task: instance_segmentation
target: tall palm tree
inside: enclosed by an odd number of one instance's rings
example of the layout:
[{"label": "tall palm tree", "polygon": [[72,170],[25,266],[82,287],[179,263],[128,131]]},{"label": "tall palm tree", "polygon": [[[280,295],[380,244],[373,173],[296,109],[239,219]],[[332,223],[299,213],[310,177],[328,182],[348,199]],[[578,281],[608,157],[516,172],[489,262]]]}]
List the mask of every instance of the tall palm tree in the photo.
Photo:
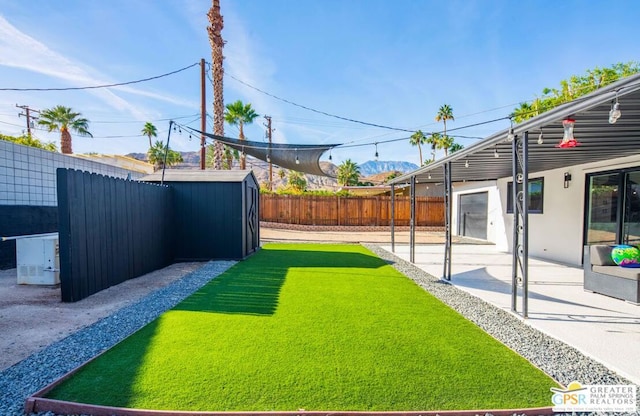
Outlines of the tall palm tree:
[{"label": "tall palm tree", "polygon": [[157,129],[155,125],[150,122],[146,122],[142,130],[141,131],[142,134],[148,137],[149,141],[149,148],[153,147],[152,141],[152,137],[157,137]]},{"label": "tall palm tree", "polygon": [[40,112],[38,123],[46,128],[49,132],[56,131],[60,131],[61,135],[61,152],[64,154],[72,154],[72,138],[70,132],[71,129],[80,136],[94,137],[88,130],[89,121],[85,118],[80,117],[81,113],[77,112],[73,112],[71,108],[59,105],[50,109],[46,109]]},{"label": "tall palm tree", "polygon": [[[251,124],[259,115],[255,112],[250,103],[245,104],[240,100],[226,105],[226,110],[224,116],[225,121],[231,125],[237,125],[239,128],[239,140],[245,140],[243,129],[244,124]],[[240,167],[243,171],[246,167],[246,158],[243,151],[240,161]]]},{"label": "tall palm tree", "polygon": [[446,135],[442,135],[438,143],[436,143],[436,148],[444,150],[445,154],[445,157],[448,156],[448,152],[450,147],[452,146],[454,142],[453,137]]},{"label": "tall palm tree", "polygon": [[149,162],[153,164],[155,170],[162,169],[165,165],[165,151],[166,153],[166,166],[171,166],[184,161],[180,152],[172,150],[166,147],[162,141],[156,141],[154,145],[150,147],[147,153],[148,158]]},{"label": "tall palm tree", "polygon": [[419,166],[422,166],[424,162],[422,156],[421,145],[427,142],[427,139],[424,134],[421,130],[418,130],[410,136],[409,141],[412,146],[417,146],[419,151]]},{"label": "tall palm tree", "polygon": [[443,121],[444,127],[443,136],[447,136],[447,126],[446,124],[447,120],[455,120],[451,106],[447,104],[445,104],[440,107],[436,116],[434,120],[438,122]]},{"label": "tall palm tree", "polygon": [[435,150],[437,149],[442,137],[440,133],[434,132],[429,135],[426,139],[426,143],[430,144],[431,145],[432,153],[431,162],[435,161],[435,157],[436,153]]},{"label": "tall palm tree", "polygon": [[347,159],[337,167],[337,180],[340,185],[344,186],[353,185],[357,185],[359,179],[360,173],[358,165],[350,159]]},{"label": "tall palm tree", "polygon": [[[210,24],[207,28],[211,49],[212,47],[212,62],[213,92],[214,97],[213,110],[214,111],[213,118],[214,123],[213,130],[214,134],[220,136],[224,136],[224,114],[223,83],[224,75],[223,62],[224,58],[223,53],[224,41],[221,34],[224,24],[223,18],[220,12],[220,0],[212,0],[212,6],[207,15]],[[222,169],[222,163],[224,150],[221,142],[215,140],[214,147],[214,168],[218,170]]]}]

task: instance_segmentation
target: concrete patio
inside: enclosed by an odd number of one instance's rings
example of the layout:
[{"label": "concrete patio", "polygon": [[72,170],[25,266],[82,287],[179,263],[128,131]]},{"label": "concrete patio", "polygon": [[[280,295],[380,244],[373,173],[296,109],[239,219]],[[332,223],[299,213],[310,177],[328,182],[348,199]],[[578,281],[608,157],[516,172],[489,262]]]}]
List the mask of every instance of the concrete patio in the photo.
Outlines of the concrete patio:
[{"label": "concrete patio", "polygon": [[[580,268],[529,258],[529,317],[524,321],[535,328],[574,347],[586,355],[593,358],[634,383],[640,386],[640,306],[606,296],[583,291],[583,270]],[[511,292],[512,254],[497,251],[493,245],[476,245],[454,244],[452,248],[452,284],[508,312],[511,308]],[[415,266],[434,276],[441,278],[443,271],[444,246],[440,244],[416,245]],[[396,244],[395,254],[405,260],[409,260],[409,246]],[[520,293],[518,299],[518,311],[523,310]],[[384,250],[391,251],[390,245],[380,245]]]}]

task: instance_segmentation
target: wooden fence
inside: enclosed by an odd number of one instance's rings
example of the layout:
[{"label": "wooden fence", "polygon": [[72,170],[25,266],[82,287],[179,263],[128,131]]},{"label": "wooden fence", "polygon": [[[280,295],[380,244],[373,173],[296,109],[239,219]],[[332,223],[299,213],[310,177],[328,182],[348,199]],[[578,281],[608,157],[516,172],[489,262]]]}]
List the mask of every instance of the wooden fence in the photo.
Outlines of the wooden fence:
[{"label": "wooden fence", "polygon": [[58,168],[57,173],[61,295],[63,302],[75,302],[116,284],[166,266],[171,263],[171,193],[168,187],[130,181],[80,171]]},{"label": "wooden fence", "polygon": [[[260,207],[260,221],[269,222],[308,225],[337,226],[389,226],[391,215],[391,196],[370,196],[358,197],[285,195],[261,194]],[[416,226],[444,226],[444,197],[416,197]],[[408,226],[410,219],[410,197],[398,195],[395,199],[395,208],[394,223],[398,226]]]}]

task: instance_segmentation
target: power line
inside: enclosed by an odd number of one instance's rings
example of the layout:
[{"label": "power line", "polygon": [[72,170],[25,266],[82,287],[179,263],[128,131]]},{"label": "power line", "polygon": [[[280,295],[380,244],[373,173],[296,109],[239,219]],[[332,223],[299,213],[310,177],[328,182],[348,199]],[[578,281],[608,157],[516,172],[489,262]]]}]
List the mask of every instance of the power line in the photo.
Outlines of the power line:
[{"label": "power line", "polygon": [[53,88],[0,88],[0,91],[60,91],[79,90],[94,89],[107,88],[132,84],[144,82],[157,79],[175,74],[186,70],[201,63],[197,62],[188,66],[171,72],[156,76],[146,78],[138,80],[119,83],[101,85],[93,86],[75,87]]},{"label": "power line", "polygon": [[239,79],[228,73],[226,73],[229,77],[242,84],[257,91],[269,96],[273,98],[297,107],[305,109],[316,113],[335,118],[346,121],[360,124],[374,127],[397,131],[407,132],[412,133],[416,131],[407,129],[388,126],[374,123],[366,122],[354,119],[333,114],[296,103],[292,101],[282,98],[253,86]]}]

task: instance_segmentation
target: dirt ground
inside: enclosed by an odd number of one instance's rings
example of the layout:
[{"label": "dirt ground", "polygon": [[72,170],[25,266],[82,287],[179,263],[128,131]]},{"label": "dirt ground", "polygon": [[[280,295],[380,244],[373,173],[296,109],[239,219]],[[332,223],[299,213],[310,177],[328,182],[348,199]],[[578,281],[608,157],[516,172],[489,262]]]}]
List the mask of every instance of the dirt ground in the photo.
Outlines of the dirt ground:
[{"label": "dirt ground", "polygon": [[[93,295],[81,301],[73,303],[61,303],[60,298],[60,287],[29,286],[17,284],[16,269],[0,270],[0,370],[7,368],[50,344],[63,338],[79,329],[89,325],[159,288],[163,287],[201,266],[204,263],[178,263],[168,267],[128,281]],[[315,232],[261,228],[261,242],[282,241],[298,242],[310,241],[390,244],[390,232],[345,232],[323,231]],[[444,243],[444,232],[417,232],[416,244]],[[396,244],[407,244],[409,240],[409,232],[396,232]]]},{"label": "dirt ground", "polygon": [[26,285],[17,285],[16,269],[0,270],[0,370],[7,368],[52,343],[115,312],[119,309],[134,302],[152,291],[165,286],[204,264],[203,263],[178,263],[107,289],[75,303],[61,303],[60,287],[53,287]]}]

